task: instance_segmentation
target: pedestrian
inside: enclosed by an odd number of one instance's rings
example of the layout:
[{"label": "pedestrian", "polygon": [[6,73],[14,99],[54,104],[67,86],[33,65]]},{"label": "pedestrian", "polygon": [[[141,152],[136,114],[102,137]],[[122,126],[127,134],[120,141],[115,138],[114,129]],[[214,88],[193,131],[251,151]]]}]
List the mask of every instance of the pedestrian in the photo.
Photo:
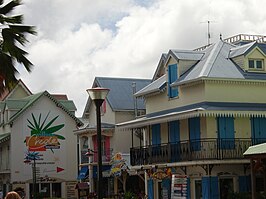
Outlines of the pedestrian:
[{"label": "pedestrian", "polygon": [[5,199],[21,199],[21,198],[18,193],[14,192],[16,191],[10,191],[12,192],[8,192],[6,195]]},{"label": "pedestrian", "polygon": [[21,187],[17,187],[17,188],[13,190],[13,191],[17,192],[22,199],[25,198],[25,192],[23,188]]}]

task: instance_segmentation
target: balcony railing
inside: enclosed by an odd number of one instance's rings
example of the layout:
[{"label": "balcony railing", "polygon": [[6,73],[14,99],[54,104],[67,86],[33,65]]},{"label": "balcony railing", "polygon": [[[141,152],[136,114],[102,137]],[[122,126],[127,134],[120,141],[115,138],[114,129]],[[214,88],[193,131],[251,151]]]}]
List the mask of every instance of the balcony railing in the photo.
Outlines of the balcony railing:
[{"label": "balcony railing", "polygon": [[[88,151],[88,149],[83,149],[85,150],[81,150],[81,164],[86,163],[90,163],[97,162],[98,160],[98,158],[97,151],[95,151],[91,152],[91,156],[86,155],[86,154]],[[102,161],[104,162],[108,162],[110,161],[113,154],[112,155],[113,149],[111,148],[107,149],[106,149],[102,151]]]},{"label": "balcony railing", "polygon": [[135,147],[130,149],[130,153],[131,163],[132,166],[137,165],[142,165],[158,163],[166,163],[187,161],[204,160],[214,160],[237,159],[243,159],[243,153],[247,150],[249,146],[261,143],[266,142],[266,138],[264,139],[218,139],[214,138],[212,139],[190,140],[182,141],[174,143],[169,143],[158,145],[150,145],[143,147]]}]

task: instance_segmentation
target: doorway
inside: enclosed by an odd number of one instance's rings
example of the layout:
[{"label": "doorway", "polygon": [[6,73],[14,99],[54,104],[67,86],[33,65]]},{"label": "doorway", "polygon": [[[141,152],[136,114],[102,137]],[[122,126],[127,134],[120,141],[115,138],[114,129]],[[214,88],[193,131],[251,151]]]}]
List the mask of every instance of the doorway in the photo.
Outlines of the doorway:
[{"label": "doorway", "polygon": [[223,178],[219,180],[220,188],[220,199],[228,199],[230,194],[233,193],[234,193],[234,189],[233,178]]}]

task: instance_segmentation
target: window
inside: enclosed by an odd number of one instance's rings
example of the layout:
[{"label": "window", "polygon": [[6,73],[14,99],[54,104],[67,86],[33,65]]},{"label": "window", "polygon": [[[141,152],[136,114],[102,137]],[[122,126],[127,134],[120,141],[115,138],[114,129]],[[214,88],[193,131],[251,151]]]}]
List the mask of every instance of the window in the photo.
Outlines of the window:
[{"label": "window", "polygon": [[248,61],[248,65],[249,69],[259,70],[263,70],[263,66],[264,68],[263,64],[263,60],[255,59],[251,59]]}]

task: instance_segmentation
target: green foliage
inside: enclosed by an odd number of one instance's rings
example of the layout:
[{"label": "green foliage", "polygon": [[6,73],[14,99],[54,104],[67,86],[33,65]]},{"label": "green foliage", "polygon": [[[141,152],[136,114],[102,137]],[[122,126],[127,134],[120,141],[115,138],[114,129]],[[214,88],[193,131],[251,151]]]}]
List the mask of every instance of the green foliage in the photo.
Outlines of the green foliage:
[{"label": "green foliage", "polygon": [[26,58],[27,52],[20,47],[23,46],[29,41],[25,38],[29,34],[36,34],[35,27],[31,26],[23,25],[23,16],[19,15],[11,16],[11,12],[13,11],[15,7],[21,5],[21,0],[13,0],[8,3],[4,5],[4,1],[0,0],[0,96],[6,89],[11,90],[17,82],[16,75],[18,72],[15,66],[15,62],[23,65],[28,72],[30,72],[32,68],[33,64]]},{"label": "green foliage", "polygon": [[137,199],[136,193],[135,195],[133,192],[127,191],[125,194],[124,199]]}]

